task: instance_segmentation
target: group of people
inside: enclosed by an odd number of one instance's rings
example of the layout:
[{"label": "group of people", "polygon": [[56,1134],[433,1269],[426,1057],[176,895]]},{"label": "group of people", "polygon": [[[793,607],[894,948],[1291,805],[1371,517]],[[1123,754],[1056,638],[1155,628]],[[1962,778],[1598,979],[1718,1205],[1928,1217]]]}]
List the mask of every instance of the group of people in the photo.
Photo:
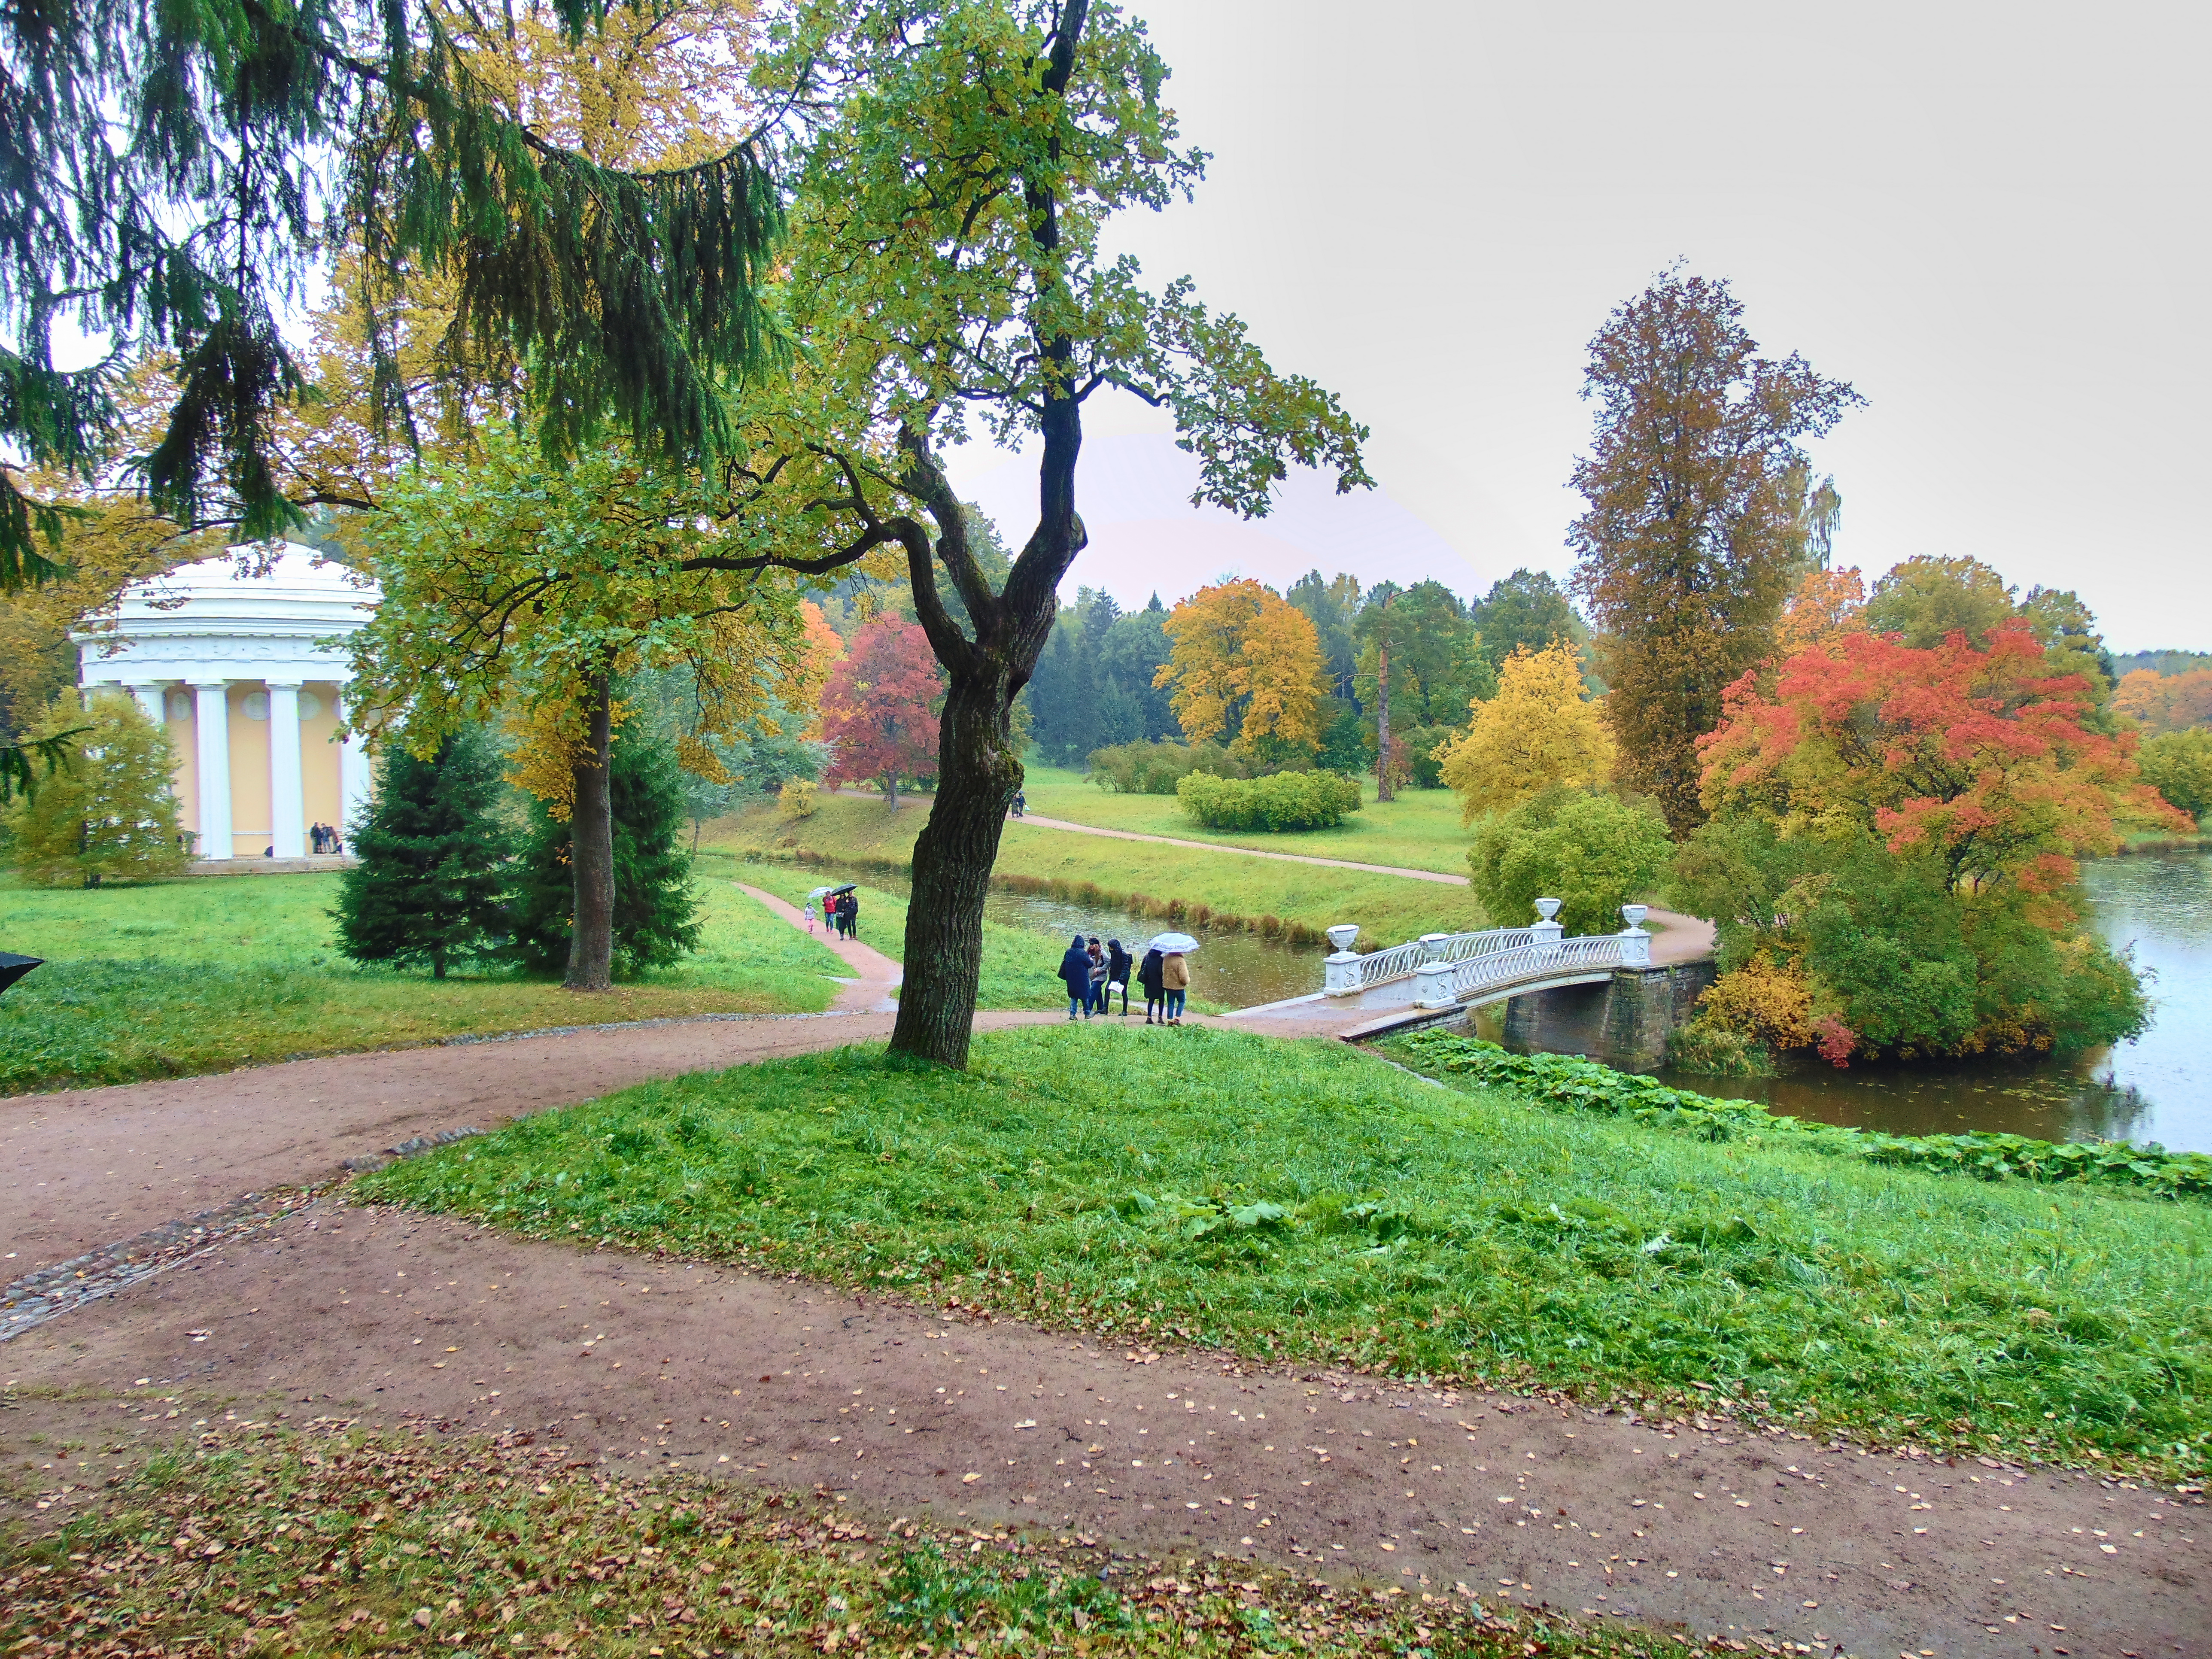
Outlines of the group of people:
[{"label": "group of people", "polygon": [[841,939],[857,939],[857,896],[851,890],[840,892],[823,894],[821,902],[824,925]]},{"label": "group of people", "polygon": [[310,839],[313,854],[319,855],[341,854],[343,850],[342,839],[337,827],[318,822],[310,827]]},{"label": "group of people", "polygon": [[[1057,971],[1070,996],[1070,1021],[1109,1011],[1112,994],[1120,992],[1123,1017],[1128,1013],[1128,986],[1133,958],[1118,939],[1108,939],[1103,949],[1099,939],[1074,935]],[[1189,981],[1188,965],[1184,954],[1151,949],[1135,967],[1135,979],[1146,993],[1146,1024],[1182,1024]]]}]

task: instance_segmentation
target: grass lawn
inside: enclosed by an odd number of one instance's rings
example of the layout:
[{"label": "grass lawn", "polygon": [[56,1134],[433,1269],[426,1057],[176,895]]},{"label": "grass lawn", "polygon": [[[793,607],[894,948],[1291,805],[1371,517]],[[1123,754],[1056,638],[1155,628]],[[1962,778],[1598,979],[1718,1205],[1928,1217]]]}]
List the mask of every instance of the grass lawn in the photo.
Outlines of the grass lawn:
[{"label": "grass lawn", "polygon": [[720,1012],[811,1012],[827,1007],[842,963],[723,882],[699,882],[705,933],[701,951],[678,966],[591,998],[504,973],[456,974],[439,982],[424,973],[361,969],[337,956],[331,940],[336,874],[200,878],[85,890],[0,886],[0,947],[48,959],[0,999],[0,1094],[210,1072],[293,1056],[432,1042],[448,1036]]},{"label": "grass lawn", "polygon": [[1470,834],[1461,823],[1459,798],[1450,790],[1405,789],[1389,804],[1376,802],[1372,778],[1363,781],[1364,807],[1334,829],[1281,833],[1218,830],[1203,828],[1184,813],[1174,795],[1124,795],[1091,782],[1079,770],[1029,763],[1024,788],[1030,812],[1085,824],[1243,847],[1465,875]]},{"label": "grass lawn", "polygon": [[[1077,885],[1089,882],[1103,900],[1142,910],[1132,899],[1204,906],[1212,916],[1262,927],[1273,917],[1277,933],[1292,926],[1316,938],[1338,921],[1360,924],[1363,946],[1394,944],[1431,932],[1469,930],[1489,925],[1481,906],[1467,887],[1178,847],[1104,840],[1019,822],[1007,823],[994,874]],[[894,815],[873,797],[825,796],[817,813],[795,823],[783,821],[771,805],[720,821],[708,833],[719,850],[773,858],[801,855],[836,862],[910,862],[913,842],[926,820],[927,805],[903,806]],[[1281,850],[1311,851],[1304,837],[1283,836]]]},{"label": "grass lawn", "polygon": [[1404,1375],[1565,1385],[1587,1396],[1738,1401],[1753,1413],[1877,1438],[2197,1473],[2212,1450],[2212,1209],[1870,1166],[1784,1149],[1710,1143],[1620,1121],[1554,1115],[1487,1091],[1439,1089],[1346,1048],[1194,1027],[1170,1033],[1053,1026],[980,1038],[968,1074],[902,1066],[860,1048],[657,1083],[534,1118],[363,1178],[365,1194],[554,1237],[594,1237],[789,1268],[932,1301],[947,1297],[1128,1340],[1192,1340],[1263,1357],[1364,1364]]},{"label": "grass lawn", "polygon": [[653,1656],[1020,1651],[1114,1654],[1139,1659],[1306,1650],[1337,1655],[1591,1659],[1720,1651],[1644,1632],[1471,1607],[1458,1599],[1312,1584],[1249,1562],[1171,1556],[1133,1566],[1063,1534],[1058,1540],[866,1521],[827,1505],[678,1478],[648,1483],[579,1469],[563,1448],[449,1440],[423,1432],[383,1436],[220,1423],[190,1452],[165,1452],[52,1534],[0,1534],[0,1646],[87,1655],[568,1653],[634,1659]]}]

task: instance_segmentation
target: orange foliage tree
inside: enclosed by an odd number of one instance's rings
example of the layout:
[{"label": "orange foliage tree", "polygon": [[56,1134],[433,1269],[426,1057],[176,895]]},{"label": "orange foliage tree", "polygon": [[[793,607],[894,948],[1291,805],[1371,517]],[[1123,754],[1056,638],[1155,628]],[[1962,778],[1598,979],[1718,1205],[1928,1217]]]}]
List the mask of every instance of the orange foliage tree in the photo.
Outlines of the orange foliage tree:
[{"label": "orange foliage tree", "polygon": [[2048,674],[2045,650],[2023,623],[1995,629],[1981,651],[1955,633],[1941,647],[1917,650],[1882,635],[1848,634],[1787,659],[1768,693],[1748,674],[1729,690],[1722,726],[1700,742],[1707,811],[1751,810],[1772,818],[1786,833],[1870,828],[1896,853],[1921,848],[1938,857],[1953,891],[2012,880],[2031,891],[2048,891],[2074,880],[2077,857],[2115,850],[2120,818],[2183,827],[2176,812],[2136,776],[2133,735],[2106,736],[2083,725],[2094,691],[2083,676]]},{"label": "orange foliage tree", "polygon": [[2149,670],[2136,670],[2124,676],[2113,700],[2114,708],[2139,720],[2154,734],[2212,725],[2212,670],[2197,670],[2176,675],[2162,675]]},{"label": "orange foliage tree", "polygon": [[1199,744],[1227,730],[1237,750],[1265,762],[1313,754],[1321,739],[1328,666],[1311,618],[1255,580],[1240,579],[1203,588],[1172,610],[1164,624],[1171,657],[1157,672],[1154,685],[1170,689],[1172,708],[1188,740]]},{"label": "orange foliage tree", "polygon": [[1991,629],[1980,648],[1956,632],[1935,648],[1910,647],[1893,635],[1838,631],[1729,688],[1721,726],[1701,743],[1704,805],[1711,816],[1676,859],[1675,896],[1720,924],[1723,978],[1705,1000],[1699,1018],[1770,1046],[1793,1046],[1810,1031],[1825,1057],[2040,1051],[2112,1042],[2141,1030],[2148,1009],[2130,966],[2082,927],[2072,889],[2080,857],[2112,850],[2123,822],[2179,825],[2179,816],[2137,778],[2133,733],[2107,734],[2094,723],[2097,688],[2085,674],[2061,672],[2024,617]]},{"label": "orange foliage tree", "polygon": [[871,778],[881,781],[889,806],[896,806],[899,778],[933,776],[938,764],[939,724],[936,712],[944,696],[945,681],[921,625],[884,615],[855,634],[850,654],[832,667],[823,695],[822,735],[833,747],[834,759],[827,775],[831,784]]}]

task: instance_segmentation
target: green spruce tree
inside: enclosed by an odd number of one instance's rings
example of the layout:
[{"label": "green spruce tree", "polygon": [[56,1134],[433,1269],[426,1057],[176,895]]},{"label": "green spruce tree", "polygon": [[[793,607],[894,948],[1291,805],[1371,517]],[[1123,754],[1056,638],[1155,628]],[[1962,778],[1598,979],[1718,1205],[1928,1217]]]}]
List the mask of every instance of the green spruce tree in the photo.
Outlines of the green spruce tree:
[{"label": "green spruce tree", "polygon": [[446,740],[428,759],[398,747],[386,753],[369,816],[355,828],[351,843],[360,862],[343,874],[337,914],[341,951],[357,962],[429,963],[434,977],[443,979],[451,963],[496,951],[507,929],[502,902],[512,839],[498,812],[501,787],[498,756],[481,730],[470,729]]},{"label": "green spruce tree", "polygon": [[[682,781],[672,756],[663,744],[618,737],[612,746],[610,784],[614,860],[613,968],[619,977],[670,964],[697,946],[702,931],[690,882],[690,860],[682,844],[685,810]],[[532,809],[530,836],[521,860],[513,914],[515,954],[532,971],[558,973],[566,967],[574,905],[574,881],[570,866],[571,824],[541,804]]]}]

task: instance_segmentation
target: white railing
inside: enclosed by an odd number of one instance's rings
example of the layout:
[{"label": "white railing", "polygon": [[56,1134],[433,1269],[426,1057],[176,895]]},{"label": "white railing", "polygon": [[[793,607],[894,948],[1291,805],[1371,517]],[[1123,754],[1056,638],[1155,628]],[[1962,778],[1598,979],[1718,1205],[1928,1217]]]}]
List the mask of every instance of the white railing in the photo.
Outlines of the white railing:
[{"label": "white railing", "polygon": [[1453,967],[1449,975],[1433,975],[1423,987],[1422,1001],[1456,1000],[1489,988],[1579,970],[1610,969],[1623,965],[1625,935],[1601,935],[1571,938],[1534,943],[1463,961]]},{"label": "white railing", "polygon": [[1477,958],[1526,944],[1536,937],[1529,928],[1519,928],[1428,937],[1358,957],[1351,988],[1362,989],[1412,975],[1425,964],[1436,962],[1456,963]]},{"label": "white railing", "polygon": [[1436,934],[1359,957],[1350,950],[1358,929],[1345,925],[1328,930],[1337,949],[1326,963],[1325,994],[1348,995],[1416,975],[1421,980],[1418,1000],[1423,1007],[1443,1006],[1485,989],[1560,974],[1650,966],[1650,935],[1640,927],[1647,911],[1642,904],[1622,907],[1628,926],[1621,933],[1565,938],[1554,916],[1561,907],[1558,900],[1544,899],[1536,905],[1543,919],[1532,927],[1453,934]]}]

